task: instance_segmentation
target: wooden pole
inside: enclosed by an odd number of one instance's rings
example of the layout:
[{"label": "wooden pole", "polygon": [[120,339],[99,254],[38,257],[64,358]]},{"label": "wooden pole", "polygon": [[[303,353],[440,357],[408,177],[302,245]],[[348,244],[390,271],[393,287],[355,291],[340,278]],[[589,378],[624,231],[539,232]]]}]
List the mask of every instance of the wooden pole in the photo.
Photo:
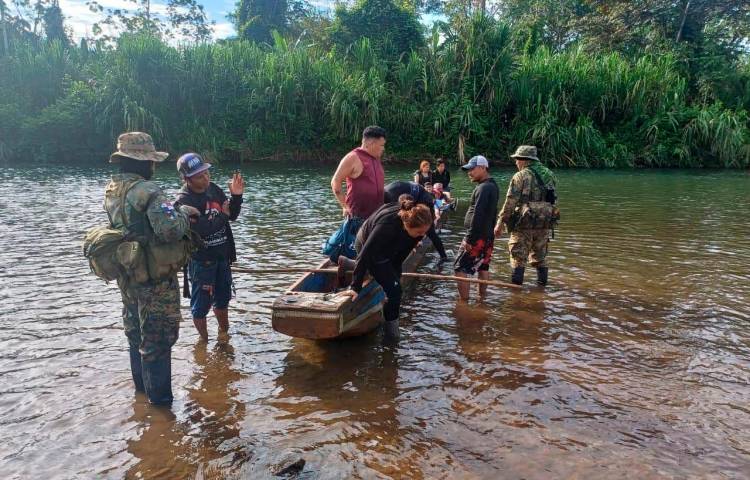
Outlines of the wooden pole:
[{"label": "wooden pole", "polygon": [[[414,273],[406,272],[401,275],[405,277],[430,279],[433,280],[444,280],[480,284],[515,289],[522,289],[523,286],[500,281],[486,280],[464,277],[423,273]],[[260,274],[287,273],[337,273],[338,269],[323,269],[305,268],[301,267],[295,268],[259,269],[253,269],[244,267],[232,266],[232,271],[241,273]]]},{"label": "wooden pole", "polygon": [[500,281],[486,280],[464,277],[444,275],[421,273],[402,273],[402,276],[416,278],[421,278],[437,280],[446,280],[459,282],[463,282],[487,285],[515,289],[522,289],[523,286]]},{"label": "wooden pole", "polygon": [[231,268],[233,272],[237,272],[255,274],[289,273],[305,273],[309,272],[314,273],[336,273],[338,269],[322,269],[298,267],[288,268],[264,269],[255,269],[244,267],[233,266]]}]

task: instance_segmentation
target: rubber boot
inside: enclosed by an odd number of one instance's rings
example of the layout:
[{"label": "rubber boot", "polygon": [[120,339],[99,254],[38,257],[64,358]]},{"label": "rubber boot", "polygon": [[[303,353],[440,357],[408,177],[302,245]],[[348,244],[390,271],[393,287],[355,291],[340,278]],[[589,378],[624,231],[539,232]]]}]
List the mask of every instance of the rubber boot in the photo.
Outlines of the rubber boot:
[{"label": "rubber boot", "polygon": [[546,286],[548,281],[548,267],[538,267],[537,270],[537,284],[541,286]]},{"label": "rubber boot", "polygon": [[171,387],[171,352],[165,358],[150,362],[143,362],[143,378],[147,397],[150,404],[155,405],[171,405],[173,398]]},{"label": "rubber boot", "polygon": [[130,346],[129,349],[130,362],[131,372],[136,392],[144,392],[145,390],[142,373],[142,368],[141,355],[139,351],[138,347]]},{"label": "rubber boot", "polygon": [[525,267],[516,267],[518,268],[514,268],[512,273],[511,282],[518,285],[522,285],[524,277]]},{"label": "rubber boot", "polygon": [[398,341],[400,336],[399,329],[399,321],[397,318],[396,320],[386,321],[384,324],[384,340],[389,341]]}]

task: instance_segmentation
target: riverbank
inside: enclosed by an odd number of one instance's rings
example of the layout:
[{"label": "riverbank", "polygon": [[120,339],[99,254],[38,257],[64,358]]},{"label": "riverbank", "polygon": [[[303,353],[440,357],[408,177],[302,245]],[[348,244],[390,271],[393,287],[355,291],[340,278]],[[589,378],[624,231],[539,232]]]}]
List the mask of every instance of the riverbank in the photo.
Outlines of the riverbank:
[{"label": "riverbank", "polygon": [[555,52],[543,47],[522,49],[517,30],[492,18],[478,17],[467,23],[447,26],[446,39],[393,61],[382,57],[365,38],[344,51],[280,41],[272,46],[240,41],[173,47],[161,39],[143,34],[124,34],[112,48],[62,45],[56,42],[17,44],[11,54],[0,59],[0,160],[32,161],[107,156],[120,132],[139,129],[153,134],[158,146],[171,152],[200,151],[209,158],[242,160],[288,156],[310,162],[317,157],[330,161],[358,142],[364,126],[377,123],[389,130],[388,154],[403,160],[440,157],[452,159],[481,153],[491,159],[504,159],[520,144],[535,144],[551,166],[590,168],[690,167],[746,168],[750,163],[750,121],[746,111],[750,103],[743,86],[750,83],[750,74],[737,66],[735,82],[719,84],[703,83],[699,92],[694,79],[684,71],[682,59],[668,51],[634,57],[597,51],[582,45]]}]

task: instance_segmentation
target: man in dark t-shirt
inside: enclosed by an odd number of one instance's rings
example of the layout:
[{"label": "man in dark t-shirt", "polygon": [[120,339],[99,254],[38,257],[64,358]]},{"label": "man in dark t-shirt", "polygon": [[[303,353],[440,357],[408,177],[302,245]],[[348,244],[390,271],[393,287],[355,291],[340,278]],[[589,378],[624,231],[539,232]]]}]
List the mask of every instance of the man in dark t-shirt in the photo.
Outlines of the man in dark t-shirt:
[{"label": "man in dark t-shirt", "polygon": [[[477,273],[479,279],[489,280],[489,266],[493,250],[494,234],[494,220],[497,215],[499,194],[499,190],[495,182],[488,172],[489,164],[485,157],[479,155],[470,159],[468,163],[461,167],[468,175],[471,181],[478,184],[473,191],[468,209],[465,218],[464,225],[467,230],[462,242],[454,264],[456,275],[460,277],[466,277]],[[469,282],[457,282],[460,298],[465,301],[469,299]],[[486,293],[486,285],[479,285],[479,297],[484,297]]]},{"label": "man in dark t-shirt", "polygon": [[244,188],[244,182],[239,172],[235,173],[229,184],[231,199],[228,199],[223,190],[210,180],[209,169],[211,165],[205,162],[198,154],[188,153],[178,159],[177,168],[184,182],[184,186],[178,195],[175,204],[189,213],[191,229],[199,235],[204,242],[204,246],[193,254],[188,267],[191,286],[191,310],[195,327],[204,341],[208,340],[206,315],[212,306],[219,325],[218,330],[220,336],[226,336],[229,328],[228,313],[228,305],[231,298],[232,279],[230,266],[236,259],[236,250],[231,228],[229,222],[237,219],[240,213]]}]

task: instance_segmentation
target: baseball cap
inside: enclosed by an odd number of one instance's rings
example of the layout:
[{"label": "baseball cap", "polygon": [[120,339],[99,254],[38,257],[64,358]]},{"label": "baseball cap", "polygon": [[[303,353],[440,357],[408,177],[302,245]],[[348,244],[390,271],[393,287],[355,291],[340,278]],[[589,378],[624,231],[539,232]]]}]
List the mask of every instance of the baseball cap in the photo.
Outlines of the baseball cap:
[{"label": "baseball cap", "polygon": [[201,156],[195,153],[186,153],[177,159],[177,169],[181,176],[188,178],[211,168],[211,164],[204,162]]},{"label": "baseball cap", "polygon": [[471,158],[465,165],[461,166],[461,169],[467,171],[479,166],[489,168],[489,164],[487,159],[483,155],[478,155]]}]

